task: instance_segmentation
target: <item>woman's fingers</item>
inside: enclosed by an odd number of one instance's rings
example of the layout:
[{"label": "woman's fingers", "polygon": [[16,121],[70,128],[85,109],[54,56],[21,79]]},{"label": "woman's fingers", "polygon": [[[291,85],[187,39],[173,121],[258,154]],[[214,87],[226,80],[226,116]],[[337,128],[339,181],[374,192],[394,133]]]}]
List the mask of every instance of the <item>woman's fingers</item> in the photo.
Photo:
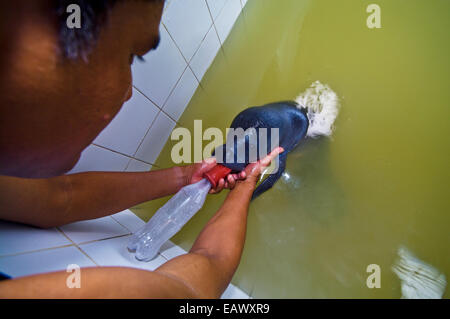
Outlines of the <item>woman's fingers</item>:
[{"label": "woman's fingers", "polygon": [[277,148],[273,150],[273,151],[260,161],[262,168],[264,168],[270,165],[271,161],[277,157],[280,153],[284,152],[284,149],[281,147],[277,147]]},{"label": "woman's fingers", "polygon": [[285,150],[281,147],[279,147],[275,149],[269,154],[264,158],[257,162],[248,165],[245,170],[248,177],[250,177],[257,178],[267,166],[269,166],[272,160],[276,158],[279,154],[283,152]]},{"label": "woman's fingers", "polygon": [[248,165],[245,170],[237,174],[230,174],[224,179],[220,179],[218,183],[216,188],[210,190],[211,195],[212,194],[218,193],[225,188],[230,189],[234,189],[236,185],[236,181],[245,179],[250,176],[254,178],[259,176],[266,167],[270,165],[271,161],[277,157],[281,153],[285,150],[281,147],[278,147],[265,157],[258,162]]},{"label": "woman's fingers", "polygon": [[215,189],[211,189],[209,193],[213,194],[222,191],[225,185],[225,181],[222,177],[222,179],[220,179]]},{"label": "woman's fingers", "polygon": [[224,188],[232,190],[236,186],[236,182],[239,180],[242,180],[246,178],[246,176],[245,172],[241,172],[237,174],[229,174],[225,179],[224,184]]},{"label": "woman's fingers", "polygon": [[228,184],[227,188],[232,189],[235,187],[236,182],[235,177],[230,174],[229,176],[228,174],[227,180]]}]

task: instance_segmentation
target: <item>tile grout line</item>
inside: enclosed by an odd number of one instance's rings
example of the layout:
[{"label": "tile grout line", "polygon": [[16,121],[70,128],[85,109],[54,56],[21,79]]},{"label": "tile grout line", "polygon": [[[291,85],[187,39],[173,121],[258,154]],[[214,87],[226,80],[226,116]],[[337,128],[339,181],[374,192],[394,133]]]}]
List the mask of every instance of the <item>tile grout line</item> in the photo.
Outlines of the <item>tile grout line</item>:
[{"label": "tile grout line", "polygon": [[[172,120],[175,122],[177,122],[174,118],[163,109],[167,102],[166,100],[162,108],[159,106],[154,102],[138,88],[134,85],[133,86],[134,88],[152,103],[158,109],[166,115]],[[173,90],[170,93],[168,97],[169,99],[172,94],[172,93],[177,86],[179,82],[184,74],[185,68],[179,79],[177,81],[175,85]],[[152,121],[152,123],[151,126],[153,123]]]},{"label": "tile grout line", "polygon": [[[165,24],[164,22],[161,22],[167,32],[177,48],[181,54],[186,63],[189,64],[195,56],[199,50],[202,44],[206,37],[212,26],[214,21],[210,14],[211,21],[211,25],[208,27],[208,31],[206,31],[206,32],[192,56],[189,60],[186,58],[181,49],[169,31],[169,30]],[[208,4],[207,6],[206,0],[205,1],[205,2],[209,12]]]},{"label": "tile grout line", "polygon": [[155,164],[152,164],[149,162],[134,157],[120,152],[109,148],[95,143],[91,143],[91,145],[93,145],[97,147],[101,148],[105,150],[107,150],[122,156],[126,157],[131,160],[135,160],[143,163],[148,165],[152,165],[153,166]]},{"label": "tile grout line", "polygon": [[173,37],[172,36],[168,29],[162,21],[161,23],[162,25],[168,34],[178,51],[181,55],[186,64],[186,66],[183,71],[173,88],[171,90],[168,96],[164,102],[163,104],[163,108],[166,105],[167,101],[172,94],[175,89],[180,81],[186,69],[189,65],[189,63]]},{"label": "tile grout line", "polygon": [[[82,245],[90,244],[96,242],[107,241],[105,240],[115,239],[132,235],[132,233],[125,233],[127,234],[118,235],[110,237],[99,239],[93,240],[82,242],[81,242],[75,245],[83,246]],[[126,229],[126,230],[130,231],[127,229]]]},{"label": "tile grout line", "polygon": [[[183,58],[186,64],[186,67],[172,90],[164,103],[163,107],[165,106],[168,100],[172,95],[178,84],[188,68],[190,69],[197,81],[197,89],[199,85],[200,86],[201,86],[200,81],[195,73],[192,69],[190,65],[190,62],[195,56],[199,50],[211,27],[211,25],[209,28],[204,37],[201,41],[198,48],[197,48],[190,61],[187,60],[183,53],[181,49],[178,45],[175,40],[172,36],[168,29],[163,22],[161,23],[177,48],[179,52]],[[178,124],[181,124],[177,121],[174,121]]]},{"label": "tile grout line", "polygon": [[138,88],[133,84],[133,88],[135,89],[154,105],[158,110],[158,111],[155,117],[150,124],[141,140],[133,154],[134,155],[129,155],[115,150],[99,144],[93,143],[90,144],[115,153],[126,157],[129,159],[128,163],[122,171],[122,172],[126,171],[129,166],[131,161],[134,160],[138,161],[151,166],[154,166],[159,167],[156,165],[141,159],[135,157],[136,154],[143,141],[147,135],[147,134],[155,122],[159,114],[162,112],[167,116],[173,121],[176,123],[178,122],[176,121],[159,106],[154,102]]},{"label": "tile grout line", "polygon": [[[230,31],[229,32],[227,36],[224,40],[224,42],[222,42],[222,40],[219,35],[218,35],[220,43],[221,43],[221,50],[223,53],[225,57],[225,59],[228,63],[228,60],[227,55],[224,48],[224,44],[225,42],[228,38],[232,31],[234,26],[243,12],[244,11],[244,7],[242,6],[242,2],[239,0],[239,2],[241,9],[239,13],[234,21]],[[225,7],[225,4],[224,6],[221,10],[218,16],[220,15]],[[226,0],[226,4],[229,3],[230,0]],[[216,27],[215,22],[217,21],[213,21],[215,27]],[[244,19],[245,21],[245,17],[244,15]]]},{"label": "tile grout line", "polygon": [[[159,107],[156,103],[152,102],[154,105],[158,107],[159,111],[155,118],[147,130],[140,142],[133,155],[134,159],[136,155],[143,142],[147,136],[149,132],[159,116],[161,112],[168,116],[170,120],[171,120],[176,124],[178,124],[178,121],[176,121],[169,115],[163,110],[163,108],[166,104],[168,100],[172,95],[174,91],[178,85],[187,68],[188,68],[188,64],[187,64],[177,81],[174,86],[165,100],[163,104],[163,107]],[[137,91],[139,91],[143,96],[147,98],[151,101],[152,100],[143,93],[143,92],[133,85]],[[176,46],[177,46],[175,42],[172,38],[166,27],[163,25],[164,27]],[[183,58],[184,60],[184,56],[182,54]],[[152,166],[155,164],[151,164]],[[179,50],[178,46],[177,49]]]},{"label": "tile grout line", "polygon": [[72,242],[75,247],[84,255],[90,260],[97,266],[99,266],[93,258],[92,258],[86,253],[81,249],[80,248],[75,242],[70,239],[68,235],[67,235],[58,227],[55,228],[65,237],[71,242]]},{"label": "tile grout line", "polygon": [[137,85],[132,84],[133,88],[135,89],[146,98],[156,107],[161,110],[161,107],[149,97],[141,90],[136,86]]},{"label": "tile grout line", "polygon": [[[130,159],[135,159],[134,157],[129,155],[113,149],[107,147],[93,142],[93,143],[90,144],[93,145],[97,147],[102,148],[102,149],[110,151],[119,155],[121,155]],[[146,162],[142,160],[139,161],[152,165],[151,164]]]},{"label": "tile grout line", "polygon": [[[192,69],[190,63],[200,49],[207,35],[213,27],[220,44],[220,51],[226,56],[224,50],[222,41],[218,33],[214,18],[212,14],[208,4],[206,0],[205,0],[205,4],[208,10],[210,18],[212,22],[208,30],[205,34],[198,47],[189,61],[185,56],[175,40],[169,31],[167,27],[164,22],[161,22],[162,26],[163,26],[179,52],[183,58],[186,64],[185,68],[167,97],[161,107],[134,85],[132,86],[160,110],[157,115],[150,125],[140,142],[136,150],[132,156],[128,156],[119,152],[115,152],[126,156],[130,158],[130,160],[127,164],[124,170],[126,170],[130,164],[132,158],[133,159],[138,160],[146,164],[158,167],[154,163],[150,163],[143,160],[138,159],[135,157],[138,151],[161,112],[165,115],[177,125],[182,125],[179,120],[175,120],[172,116],[165,111],[164,108],[167,102],[172,95],[175,90],[178,86],[188,67],[193,74],[197,81],[197,88],[199,87],[204,90],[200,80]],[[217,15],[217,19],[224,9],[229,0],[226,0],[224,4],[220,10]],[[240,0],[241,8],[241,13],[243,8]],[[115,151],[110,149],[103,147],[108,150]]]},{"label": "tile grout line", "polygon": [[205,1],[208,8],[209,14],[210,12],[210,16],[213,22],[213,26],[214,28],[219,41],[221,49],[222,49],[223,44],[220,37],[215,23],[217,19],[220,16],[228,1],[229,0],[226,0],[224,4],[220,10],[219,11],[215,20],[213,16],[212,17],[212,13],[206,0]]},{"label": "tile grout line", "polygon": [[3,258],[7,257],[11,257],[23,255],[27,254],[40,252],[52,250],[61,248],[65,248],[74,246],[74,244],[71,240],[72,244],[68,244],[59,246],[56,246],[44,248],[33,250],[21,252],[14,253],[10,254],[0,255],[0,259]]},{"label": "tile grout line", "polygon": [[[175,122],[176,125],[182,125],[179,121],[174,119],[171,115],[165,112],[164,108],[175,90],[178,86],[187,69],[189,69],[197,80],[197,88],[199,87],[204,90],[199,79],[193,70],[190,64],[192,60],[196,55],[200,49],[206,37],[211,30],[211,28],[214,28],[217,37],[221,46],[222,51],[222,46],[221,41],[214,23],[214,19],[212,15],[208,4],[206,0],[205,0],[205,4],[208,10],[211,21],[211,25],[210,25],[208,30],[203,37],[198,47],[189,61],[187,58],[186,58],[179,46],[171,34],[164,22],[161,23],[162,25],[177,48],[177,49],[183,58],[186,64],[185,68],[166,99],[161,107],[146,95],[134,85],[133,86],[134,88],[151,102],[160,110],[157,115],[149,127],[144,136],[141,140],[137,148],[132,157],[134,160],[138,151],[153,125],[161,112]],[[228,1],[227,0],[224,5],[219,12],[218,17]],[[141,161],[150,165],[155,166],[155,164],[149,163],[141,160]],[[127,169],[131,161],[129,161],[126,166],[125,171]]]},{"label": "tile grout line", "polygon": [[[200,42],[199,46],[198,47],[189,61],[187,59],[184,55],[181,49],[178,45],[174,38],[172,36],[168,29],[162,21],[162,24],[180,53],[185,61],[187,65],[188,68],[190,69],[197,81],[199,86],[201,87],[201,81],[197,76],[193,70],[191,66],[191,63],[194,58],[200,49],[203,43],[214,24],[214,21],[211,16],[211,15],[210,11],[210,17],[212,22],[204,36]],[[207,3],[206,4],[209,12],[209,9]],[[172,93],[172,91],[169,96],[169,98]],[[182,73],[184,74],[186,70]],[[164,103],[167,103],[167,99],[166,102]]]},{"label": "tile grout line", "polygon": [[[225,54],[223,47],[223,44],[218,32],[216,25],[216,21],[219,17],[223,11],[229,0],[226,0],[224,4],[217,14],[217,16],[215,20],[214,18],[207,2],[207,0],[205,0],[208,10],[210,14],[211,20],[212,18],[213,23],[212,27],[214,28],[217,38],[219,41],[220,46],[219,51],[223,53],[222,54],[226,55]],[[200,82],[201,89],[205,90],[201,84]],[[218,54],[219,53],[217,53],[213,61],[215,60]]]},{"label": "tile grout line", "polygon": [[[139,143],[136,149],[136,150],[133,155],[133,158],[136,158],[136,154],[137,154],[144,141],[154,124],[158,118],[162,111],[163,110],[159,110],[159,111],[155,117],[155,118],[151,124],[142,138]],[[153,164],[149,164],[153,166],[155,165]]]},{"label": "tile grout line", "polygon": [[[84,251],[81,246],[98,242],[105,242],[109,240],[114,239],[125,237],[133,235],[133,232],[125,226],[120,223],[115,219],[114,219],[111,214],[110,218],[111,217],[119,224],[129,231],[131,232],[129,233],[101,239],[83,242],[76,244],[75,242],[74,244],[79,250],[93,261],[97,266],[102,267],[104,266],[98,264],[88,255]],[[158,255],[160,255],[166,262],[170,259],[168,259],[159,252],[158,251]]]},{"label": "tile grout line", "polygon": [[[112,217],[116,222],[129,231],[130,231],[131,236],[133,233],[133,231],[132,231],[127,227],[121,223],[115,218],[112,216],[114,215],[110,215],[111,219]],[[140,219],[136,214],[132,213],[135,215],[136,215],[136,217]]]}]

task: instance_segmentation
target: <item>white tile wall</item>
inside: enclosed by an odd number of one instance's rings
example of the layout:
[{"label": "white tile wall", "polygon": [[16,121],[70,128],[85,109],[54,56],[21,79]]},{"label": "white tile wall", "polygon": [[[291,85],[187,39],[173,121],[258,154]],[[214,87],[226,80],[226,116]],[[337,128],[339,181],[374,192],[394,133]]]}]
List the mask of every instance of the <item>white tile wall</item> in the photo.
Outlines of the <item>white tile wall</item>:
[{"label": "white tile wall", "polygon": [[[95,140],[94,143],[109,149],[131,156],[133,156],[140,142],[157,116],[159,109],[140,92],[133,88],[133,95],[131,99],[125,103],[113,120],[101,133]],[[128,125],[133,122],[132,126]]]},{"label": "white tile wall", "polygon": [[217,34],[214,28],[211,28],[207,34],[203,42],[193,58],[190,64],[191,67],[194,72],[196,77],[201,79],[209,68],[220,49],[220,42],[218,38]]},{"label": "white tile wall", "polygon": [[135,159],[130,159],[130,160],[126,169],[124,170],[127,172],[146,172],[151,170],[152,165],[146,163]]},{"label": "white tile wall", "polygon": [[160,112],[157,117],[154,123],[148,132],[143,141],[141,145],[138,149],[135,156],[136,158],[144,161],[150,163],[154,163],[165,144],[172,131],[176,124],[176,122],[171,119],[164,113]]},{"label": "white tile wall", "polygon": [[191,69],[192,68],[187,68],[181,78],[177,86],[168,99],[166,103],[163,108],[164,112],[168,114],[171,118],[177,121],[180,117],[184,111],[190,101],[196,90],[199,84]]},{"label": "white tile wall", "polygon": [[148,171],[157,158],[171,131],[186,108],[204,76],[228,35],[246,2],[245,0],[167,0],[160,28],[161,40],[160,46],[146,55],[144,63],[136,59],[132,66],[133,80],[133,97],[122,109],[113,120],[94,141],[93,145],[86,149],[77,165],[70,173],[89,171]]},{"label": "white tile wall", "polygon": [[161,41],[157,50],[147,53],[144,57],[144,62],[136,59],[132,66],[133,84],[137,88],[159,107],[163,105],[182,74],[187,64],[181,53],[163,25],[160,28],[160,33]]},{"label": "white tile wall", "polygon": [[242,9],[242,5],[240,0],[228,0],[225,6],[215,21],[215,25],[220,39],[222,44],[224,43],[230,32]]},{"label": "white tile wall", "polygon": [[207,0],[207,3],[211,13],[213,19],[216,19],[220,13],[224,6],[228,0]]},{"label": "white tile wall", "polygon": [[179,48],[187,61],[190,61],[196,51],[199,47],[206,34],[212,25],[212,20],[207,6],[205,0],[176,0],[171,4],[169,9],[165,11],[162,20],[168,31]]},{"label": "white tile wall", "polygon": [[83,152],[80,159],[72,170],[67,174],[90,171],[123,171],[128,163],[129,158],[117,153],[93,144],[86,148]]},{"label": "white tile wall", "polygon": [[[145,56],[145,62],[135,61],[132,67],[133,79],[133,97],[124,106],[114,119],[83,153],[77,164],[70,173],[89,171],[148,171],[159,155],[166,141],[199,85],[201,80],[216,56],[229,33],[246,1],[234,0],[167,0],[165,6],[161,28],[161,42],[159,47]],[[153,269],[167,260],[185,253],[183,249],[169,242],[164,245],[158,257],[148,264],[137,262],[126,249],[126,241],[131,233],[142,227],[143,221],[128,210],[109,217],[75,223],[56,229],[43,230],[12,223],[0,222],[0,271],[13,276],[20,276],[49,271],[64,270],[70,264],[77,264],[81,266],[112,265]],[[248,297],[231,284],[223,296],[225,298]]]},{"label": "white tile wall", "polygon": [[[92,220],[73,223],[56,229],[44,230],[23,225],[5,222],[0,222],[0,271],[12,277],[17,277],[55,271],[65,271],[70,264],[75,264],[81,267],[112,266],[130,267],[148,270],[154,270],[167,261],[178,256],[187,253],[182,248],[169,241],[164,244],[156,258],[148,262],[141,262],[135,259],[134,255],[128,251],[127,246],[130,235],[145,224],[142,220],[129,210],[124,211],[110,216]],[[231,284],[221,298],[250,298],[238,288]]]}]

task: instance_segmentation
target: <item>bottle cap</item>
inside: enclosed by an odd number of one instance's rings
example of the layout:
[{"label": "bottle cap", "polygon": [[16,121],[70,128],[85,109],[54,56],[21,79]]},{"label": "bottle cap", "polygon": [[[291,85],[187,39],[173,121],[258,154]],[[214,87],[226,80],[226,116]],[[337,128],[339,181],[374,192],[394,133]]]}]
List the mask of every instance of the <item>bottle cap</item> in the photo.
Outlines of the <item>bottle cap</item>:
[{"label": "bottle cap", "polygon": [[204,174],[204,177],[208,179],[212,186],[212,188],[216,188],[218,183],[219,182],[221,178],[225,178],[231,171],[232,170],[222,165],[218,164],[212,169]]}]

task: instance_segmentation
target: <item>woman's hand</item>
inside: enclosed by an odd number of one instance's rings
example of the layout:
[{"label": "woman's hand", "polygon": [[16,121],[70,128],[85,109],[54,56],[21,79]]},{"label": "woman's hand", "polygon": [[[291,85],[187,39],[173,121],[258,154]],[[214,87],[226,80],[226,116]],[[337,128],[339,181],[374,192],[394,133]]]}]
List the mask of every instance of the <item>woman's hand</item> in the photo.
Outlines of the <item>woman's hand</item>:
[{"label": "woman's hand", "polygon": [[279,154],[280,154],[285,151],[282,147],[278,147],[275,149],[264,158],[258,161],[259,162],[252,163],[247,166],[244,171],[247,177],[245,182],[251,183],[254,187],[256,184],[262,172],[271,164],[272,160],[276,158]]},{"label": "woman's hand", "polygon": [[[196,163],[185,167],[186,169],[187,180],[187,184],[192,184],[197,182],[204,178],[203,175],[204,173],[209,171],[217,165],[216,161],[217,160],[213,157],[207,159],[200,163]],[[216,188],[211,189],[209,193],[217,193],[221,191],[225,188],[230,190],[234,188],[237,180],[242,180],[246,178],[246,172],[244,171],[238,174],[230,174],[224,179],[220,179],[218,183]]]},{"label": "woman's hand", "polygon": [[[270,165],[271,161],[284,151],[283,147],[278,147],[264,158],[257,162],[249,164],[244,170],[238,174],[230,174],[224,179],[222,178],[218,183],[216,188],[210,190],[210,193],[217,193],[223,190],[224,188],[232,190],[236,186],[236,182],[240,180],[244,180],[255,186],[261,173]],[[211,157],[203,161],[203,162],[185,166],[187,182],[187,184],[192,184],[197,182],[204,178],[203,174],[213,168],[217,165],[215,157]]]}]

